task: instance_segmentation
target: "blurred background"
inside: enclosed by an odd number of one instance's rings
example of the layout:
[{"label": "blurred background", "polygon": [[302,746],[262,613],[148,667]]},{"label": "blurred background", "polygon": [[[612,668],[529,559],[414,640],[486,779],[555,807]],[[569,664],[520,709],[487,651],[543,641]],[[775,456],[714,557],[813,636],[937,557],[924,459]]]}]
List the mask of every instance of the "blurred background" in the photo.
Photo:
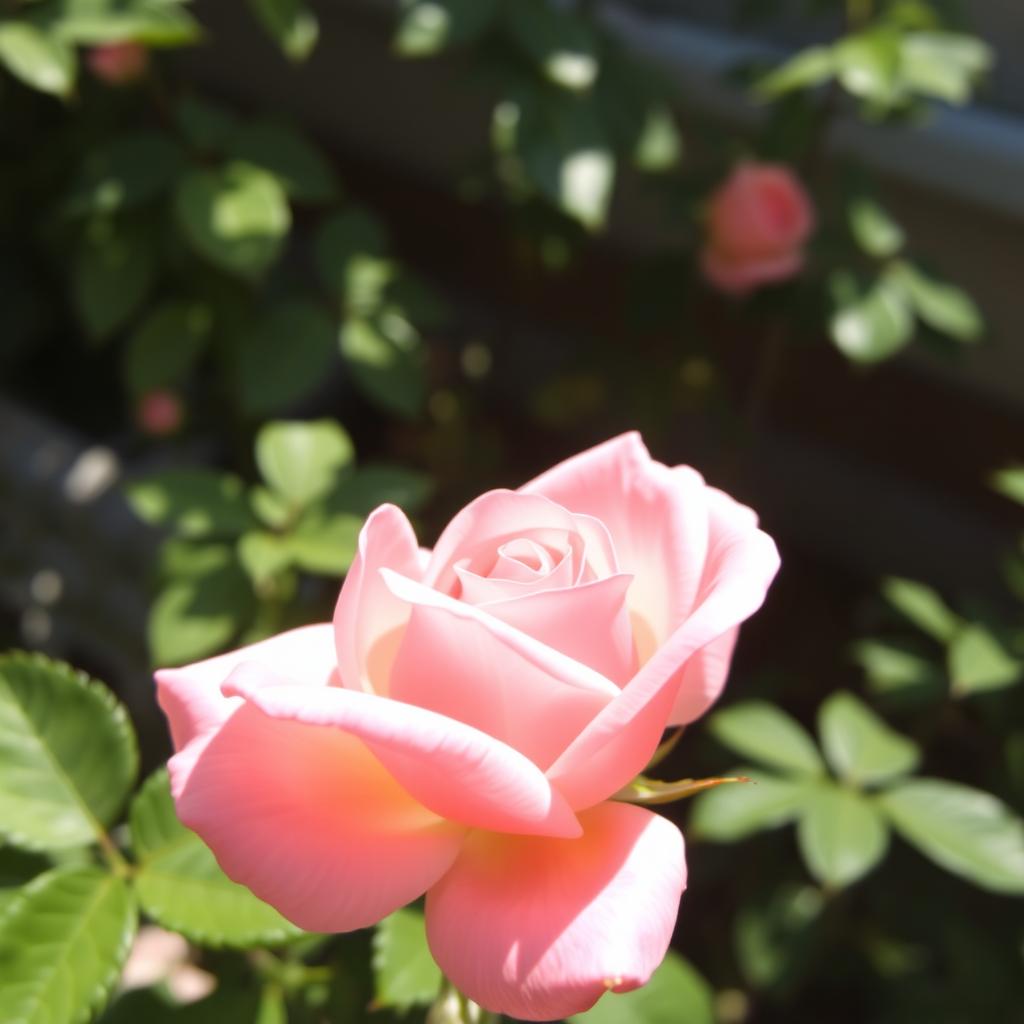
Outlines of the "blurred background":
[{"label": "blurred background", "polygon": [[[653,998],[602,1012],[608,1021],[1024,1021],[1024,688],[1024,303],[1024,9],[1017,0],[563,0],[5,0],[0,22],[0,640],[66,660],[108,683],[129,707],[150,769],[169,753],[150,683],[151,667],[193,660],[329,614],[364,516],[383,500],[403,505],[428,545],[453,512],[488,486],[516,486],[560,459],[626,429],[640,429],[656,459],[688,464],[756,509],[783,552],[783,570],[763,611],[745,627],[722,711],[691,728],[657,772],[698,778],[741,766],[764,775],[761,809],[723,789],[667,810],[688,834],[691,882],[678,925],[676,971]],[[816,842],[810,796],[767,797],[819,768],[882,808],[865,824],[839,807]],[[845,724],[869,745],[911,743],[905,763],[854,773],[830,739]],[[297,982],[280,1019],[337,1020]],[[777,752],[796,730],[813,752],[811,768]],[[421,1020],[434,995],[391,1000]],[[256,1019],[223,1003],[215,1020]],[[349,1000],[346,1020],[361,1019],[367,1001]],[[163,999],[174,1020],[197,1010]]]}]

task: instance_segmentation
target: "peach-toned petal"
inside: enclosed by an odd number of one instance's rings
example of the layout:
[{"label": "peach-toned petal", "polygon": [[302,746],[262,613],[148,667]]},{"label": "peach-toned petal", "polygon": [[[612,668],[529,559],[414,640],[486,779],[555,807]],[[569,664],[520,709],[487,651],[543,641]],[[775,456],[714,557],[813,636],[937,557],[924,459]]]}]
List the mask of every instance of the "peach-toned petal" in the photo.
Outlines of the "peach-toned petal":
[{"label": "peach-toned petal", "polygon": [[632,575],[621,573],[571,588],[540,591],[513,599],[488,602],[480,605],[481,609],[537,640],[592,668],[619,685],[623,685],[632,675],[636,667],[633,633],[625,598],[633,579]]},{"label": "peach-toned petal", "polygon": [[600,520],[609,531],[621,571],[635,575],[627,599],[637,632],[641,663],[670,636],[693,608],[704,566],[708,531],[704,481],[696,471],[681,466],[671,469],[651,459],[639,435],[631,431],[565,461],[522,487],[522,493],[545,495],[575,513],[582,513]]},{"label": "peach-toned petal", "polygon": [[[488,614],[486,608],[470,605],[385,570],[383,576],[395,595],[410,603],[412,612],[391,670],[391,694],[397,699],[464,722],[515,748],[543,769],[549,766],[593,717],[620,691],[603,675]],[[547,596],[539,594],[509,604],[518,604]]]},{"label": "peach-toned petal", "polygon": [[292,630],[238,650],[178,668],[159,669],[155,674],[158,690],[158,701],[169,721],[174,747],[178,751],[197,735],[221,724],[239,704],[237,700],[224,697],[219,689],[235,668],[244,661],[255,661],[304,685],[321,686],[336,681],[337,659],[335,651],[333,630],[330,624],[319,624]]},{"label": "peach-toned petal", "polygon": [[[216,731],[193,742],[168,762],[179,818],[208,844],[227,875],[247,887],[299,926],[314,931],[345,931],[368,926],[422,894],[453,863],[466,830],[426,810],[400,786],[360,739],[350,734],[269,715],[254,703],[245,703]],[[318,689],[299,687],[301,694],[348,693],[340,688]]]},{"label": "peach-toned petal", "polygon": [[408,618],[408,606],[394,598],[381,580],[380,568],[390,568],[417,580],[422,572],[421,555],[414,532],[404,513],[394,505],[383,505],[370,514],[360,534],[357,554],[343,584],[334,613],[334,625],[338,664],[343,687],[387,694],[387,656],[388,638],[396,635]]},{"label": "peach-toned petal", "polygon": [[711,525],[708,555],[696,609],[608,706],[604,708],[549,770],[549,775],[574,808],[586,807],[609,797],[641,771],[655,750],[675,704],[689,658],[749,617],[760,607],[779,566],[779,556],[773,540],[754,526],[751,511],[712,489],[707,489]]},{"label": "peach-toned petal", "polygon": [[251,663],[237,669],[224,689],[230,694],[243,697],[269,718],[300,723],[326,735],[350,735],[362,741],[403,789],[437,815],[470,827],[527,834],[573,836],[580,834],[578,822],[559,793],[552,787],[542,772],[521,753],[468,725],[414,705],[343,688],[306,688],[291,686]]},{"label": "peach-toned petal", "polygon": [[628,991],[645,983],[666,954],[686,878],[684,843],[678,829],[665,819],[636,806],[606,802],[580,816],[585,833],[577,840],[496,836],[478,833],[470,835],[452,869],[427,893],[426,914],[428,940],[435,959],[455,986],[486,1009],[524,1020],[548,1021],[587,1011],[606,991]]}]

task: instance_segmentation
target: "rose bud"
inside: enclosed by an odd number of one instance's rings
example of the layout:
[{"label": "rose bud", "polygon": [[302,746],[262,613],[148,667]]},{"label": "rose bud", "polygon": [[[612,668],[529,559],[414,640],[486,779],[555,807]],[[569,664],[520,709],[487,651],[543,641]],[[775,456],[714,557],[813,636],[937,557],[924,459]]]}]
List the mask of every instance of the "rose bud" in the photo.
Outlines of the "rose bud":
[{"label": "rose bud", "polygon": [[149,63],[148,50],[140,43],[128,41],[99,45],[90,50],[87,57],[87,64],[93,75],[107,85],[118,87],[136,82],[146,73]]},{"label": "rose bud", "polygon": [[763,285],[790,279],[800,271],[804,262],[804,246],[814,227],[815,217],[811,199],[795,174],[787,166],[747,162],[739,165],[712,196],[708,208],[706,241],[701,256],[702,269],[709,282],[725,293],[743,295]]},{"label": "rose bud", "polygon": [[154,389],[144,394],[139,401],[136,410],[136,421],[143,433],[158,437],[169,435],[179,431],[184,419],[184,409],[181,400],[174,392],[163,389]]}]

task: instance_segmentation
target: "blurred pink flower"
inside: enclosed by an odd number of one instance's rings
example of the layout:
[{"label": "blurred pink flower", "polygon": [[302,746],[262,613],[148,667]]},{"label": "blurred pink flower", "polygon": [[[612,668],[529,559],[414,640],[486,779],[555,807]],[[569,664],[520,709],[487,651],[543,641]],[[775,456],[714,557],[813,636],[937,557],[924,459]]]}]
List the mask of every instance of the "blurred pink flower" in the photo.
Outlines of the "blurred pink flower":
[{"label": "blurred pink flower", "polygon": [[136,410],[136,419],[139,427],[144,433],[154,436],[164,436],[175,433],[181,426],[184,419],[184,409],[181,400],[174,392],[163,389],[155,389],[144,394],[139,401]]},{"label": "blurred pink flower", "polygon": [[139,80],[148,70],[149,56],[147,48],[140,43],[128,41],[100,45],[91,49],[87,57],[87,63],[94,76],[110,86],[123,86]]},{"label": "blurred pink flower", "polygon": [[761,285],[787,280],[800,272],[804,261],[803,249],[814,227],[815,219],[813,204],[803,185],[791,169],[783,165],[744,162],[738,165],[729,177],[711,197],[708,210],[706,242],[701,255],[701,265],[707,279],[720,290],[735,295],[745,294]]},{"label": "blurred pink flower", "polygon": [[778,567],[777,550],[752,511],[707,484],[695,470],[654,462],[637,434],[627,434],[567,460],[516,491],[489,491],[454,516],[432,551],[420,548],[409,522],[395,506],[381,506],[367,519],[331,623],[309,626],[197,664],[157,672],[159,694],[177,752],[168,765],[180,819],[207,841],[224,870],[301,926],[314,931],[346,931],[371,925],[426,892],[426,926],[432,954],[455,986],[486,1009],[529,1020],[552,1020],[585,1011],[608,991],[625,992],[644,984],[667,952],[686,878],[683,839],[675,825],[648,810],[612,799],[649,763],[667,725],[691,722],[706,710],[723,688],[739,624],[758,608]]},{"label": "blurred pink flower", "polygon": [[182,936],[151,925],[145,925],[138,931],[120,978],[119,987],[123,990],[149,987],[163,982],[175,1000],[181,1004],[196,1002],[212,992],[216,985],[216,978],[189,962],[189,945]]}]

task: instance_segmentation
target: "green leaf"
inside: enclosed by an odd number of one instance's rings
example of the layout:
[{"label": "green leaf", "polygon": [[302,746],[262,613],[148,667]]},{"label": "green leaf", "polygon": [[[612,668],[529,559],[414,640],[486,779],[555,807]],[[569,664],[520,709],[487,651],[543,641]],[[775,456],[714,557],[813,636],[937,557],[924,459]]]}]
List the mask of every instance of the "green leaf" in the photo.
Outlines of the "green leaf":
[{"label": "green leaf", "polygon": [[232,556],[229,548],[220,549],[219,561],[205,570],[172,580],[160,591],[151,608],[148,624],[148,642],[153,663],[158,666],[182,665],[221,651],[240,633],[255,612],[255,598],[246,574]]},{"label": "green leaf", "polygon": [[633,151],[633,163],[638,169],[650,173],[664,172],[673,168],[679,164],[683,148],[682,140],[670,109],[661,105],[655,105],[648,109]]},{"label": "green leaf", "polygon": [[811,958],[819,937],[818,925],[825,904],[820,890],[813,886],[786,884],[764,897],[743,905],[737,915],[734,934],[736,957],[745,979],[755,989],[785,989],[797,981]]},{"label": "green leaf", "polygon": [[993,474],[991,478],[991,484],[997,492],[1019,504],[1024,505],[1024,465],[1017,465],[1007,466]]},{"label": "green leaf", "polygon": [[766,100],[772,100],[795,90],[812,88],[821,84],[832,78],[836,70],[836,61],[831,47],[817,46],[803,50],[758,81],[754,87],[755,94]]},{"label": "green leaf", "polygon": [[172,469],[126,485],[126,495],[135,514],[148,523],[170,529],[181,537],[194,538],[221,536],[236,536],[256,524],[246,499],[243,482],[233,475],[205,469]]},{"label": "green leaf", "polygon": [[387,287],[394,279],[396,271],[394,264],[386,258],[387,236],[379,222],[366,212],[357,208],[334,216],[323,223],[315,238],[315,258],[317,270],[328,290],[340,297],[347,311],[367,316],[377,311]]},{"label": "green leaf", "polygon": [[966,696],[1005,688],[1018,682],[1024,669],[1024,663],[1010,654],[991,631],[978,622],[963,627],[950,644],[947,652],[949,673],[954,696]]},{"label": "green leaf", "polygon": [[919,582],[891,576],[882,582],[882,594],[888,603],[920,629],[941,643],[949,643],[962,626],[962,620],[950,610],[936,591]]},{"label": "green leaf", "polygon": [[364,521],[363,517],[343,513],[335,515],[314,506],[307,512],[284,541],[284,546],[291,559],[297,566],[310,572],[332,576],[340,576],[348,569],[356,553],[359,534]]},{"label": "green leaf", "polygon": [[888,847],[888,830],[885,821],[867,798],[857,792],[828,783],[819,786],[803,810],[798,825],[798,841],[803,858],[811,874],[821,883],[837,887],[849,886],[871,871],[883,857]]},{"label": "green leaf", "polygon": [[234,114],[225,108],[208,100],[186,95],[177,102],[174,112],[177,127],[191,146],[203,152],[221,152],[227,140],[231,138],[238,129],[238,122]]},{"label": "green leaf", "polygon": [[852,200],[847,209],[847,216],[854,239],[864,252],[876,258],[883,259],[892,256],[902,248],[905,242],[905,235],[902,229],[878,203],[870,198],[862,196]]},{"label": "green leaf", "polygon": [[241,162],[232,162],[216,170],[194,170],[181,179],[176,192],[175,209],[183,231],[197,253],[220,268],[245,279],[254,281],[261,277],[277,259],[291,226],[291,216],[285,191],[276,177],[261,168]]},{"label": "green leaf", "polygon": [[157,266],[156,254],[151,236],[142,227],[111,221],[93,223],[82,238],[75,252],[71,267],[72,294],[76,309],[88,334],[94,338],[103,339],[125,325],[138,310],[149,294],[155,281]]},{"label": "green leaf", "polygon": [[709,721],[710,732],[720,742],[732,750],[787,773],[806,775],[821,775],[824,771],[824,765],[812,738],[797,721],[777,707],[764,701],[751,700],[737,704],[715,713]]},{"label": "green leaf", "polygon": [[178,0],[61,0],[56,4],[42,9],[41,18],[60,39],[76,45],[88,46],[127,41],[134,41],[148,47],[179,47],[199,41],[202,34],[199,25]]},{"label": "green leaf", "polygon": [[857,785],[879,783],[907,774],[918,766],[921,752],[915,743],[893,730],[867,706],[852,694],[840,692],[830,696],[819,711],[819,732],[823,750],[833,770],[841,777]]},{"label": "green leaf", "polygon": [[600,56],[598,38],[590,22],[573,11],[555,7],[544,0],[519,0],[503,9],[507,27],[512,38],[535,63],[546,77],[555,84],[571,91],[586,91],[593,85],[600,71]]},{"label": "green leaf", "polygon": [[178,301],[169,301],[162,304],[147,316],[129,339],[125,352],[125,379],[130,390],[139,395],[150,390],[180,383],[194,366],[210,338],[213,325],[212,311],[203,304]]},{"label": "green leaf", "polygon": [[265,531],[252,531],[245,534],[239,539],[237,550],[239,561],[254,585],[259,588],[291,566],[293,558],[288,546],[287,539],[279,535]]},{"label": "green leaf", "polygon": [[281,943],[304,933],[241,885],[234,883],[220,870],[212,853],[197,835],[179,822],[170,793],[166,770],[160,769],[147,779],[132,805],[130,814],[131,842],[139,865],[134,881],[141,907],[154,921],[198,943],[213,946],[249,947]]},{"label": "green leaf", "polygon": [[985,328],[983,316],[973,300],[962,290],[952,285],[938,281],[926,275],[917,267],[902,261],[891,266],[889,273],[891,280],[906,293],[918,317],[930,327],[961,342],[970,343],[980,340]]},{"label": "green leaf", "polygon": [[900,95],[900,35],[888,28],[873,28],[859,34],[848,36],[834,47],[833,52],[837,77],[847,91],[860,98],[885,105],[895,102]]},{"label": "green leaf", "polygon": [[346,511],[363,518],[381,504],[388,503],[397,505],[407,512],[417,512],[433,494],[434,483],[429,476],[423,473],[396,466],[382,465],[369,465],[358,469],[344,480],[330,497],[329,504],[332,511]]},{"label": "green leaf", "polygon": [[292,200],[313,204],[328,203],[336,199],[338,194],[338,182],[333,168],[321,151],[291,125],[271,120],[257,120],[239,126],[225,142],[225,151],[235,158],[264,169],[278,179]]},{"label": "green leaf", "polygon": [[255,1020],[255,1024],[288,1024],[288,1012],[284,992],[278,983],[270,982],[265,984],[261,993],[259,1008]]},{"label": "green leaf", "polygon": [[904,838],[937,864],[983,888],[1002,893],[1024,894],[1024,822],[996,797],[964,785],[937,779],[921,778],[903,782],[876,798],[879,806]]},{"label": "green leaf", "polygon": [[93,866],[51,870],[26,886],[0,919],[0,1005],[5,1023],[14,1024],[81,1024],[107,999],[129,950],[136,927],[136,908],[124,881]]},{"label": "green leaf", "polygon": [[325,495],[334,487],[339,475],[354,459],[354,450],[350,438],[341,426],[332,419],[314,421],[280,421],[268,424],[261,429],[256,440],[256,460],[264,480],[279,494],[287,498],[295,507],[303,507]]},{"label": "green leaf", "polygon": [[77,62],[74,50],[63,41],[25,21],[10,20],[0,22],[0,61],[10,73],[34,89],[61,97],[68,97],[73,91],[76,76]]},{"label": "green leaf", "polygon": [[37,654],[14,653],[0,656],[0,833],[14,845],[37,850],[52,850],[95,842],[99,832],[113,821],[136,777],[138,758],[135,737],[126,712],[107,688],[68,667]]},{"label": "green leaf", "polygon": [[945,682],[931,661],[901,647],[875,640],[861,640],[854,645],[852,653],[854,659],[865,672],[871,690],[880,695],[909,698],[935,696],[945,691]]},{"label": "green leaf", "polygon": [[94,214],[111,214],[146,203],[170,189],[184,167],[184,154],[176,142],[169,136],[157,131],[142,131],[115,139],[89,153],[82,162],[65,202],[65,210],[71,216]]},{"label": "green leaf", "polygon": [[408,418],[415,418],[422,409],[426,390],[421,339],[413,325],[397,310],[385,310],[373,321],[352,317],[342,327],[340,342],[341,352],[350,366],[356,382],[369,398],[386,410]]},{"label": "green leaf", "polygon": [[808,781],[782,778],[750,768],[738,768],[729,775],[749,776],[752,781],[717,787],[699,795],[694,800],[694,809],[689,822],[690,830],[695,837],[718,842],[733,842],[747,837],[759,831],[778,827],[796,820],[813,790]]},{"label": "green leaf", "polygon": [[425,57],[434,55],[447,48],[475,41],[483,34],[493,21],[498,9],[498,0],[403,0],[401,17],[393,42],[395,52],[404,57]]},{"label": "green leaf", "polygon": [[864,295],[842,303],[830,322],[830,332],[834,343],[845,356],[855,362],[872,363],[884,360],[897,353],[909,343],[913,335],[914,324],[904,291],[883,277]]},{"label": "green leaf", "polygon": [[708,983],[689,962],[671,950],[647,984],[640,988],[623,994],[610,993],[602,997],[592,1009],[568,1019],[575,1024],[714,1024],[713,991]]},{"label": "green leaf", "polygon": [[309,5],[301,0],[249,0],[250,9],[271,38],[275,40],[285,55],[293,61],[304,61],[315,47],[319,36],[319,24],[316,14]]},{"label": "green leaf", "polygon": [[964,105],[970,100],[975,82],[993,65],[993,54],[991,48],[977,36],[948,32],[913,32],[903,36],[901,51],[901,74],[908,87],[919,93],[956,105]]},{"label": "green leaf", "polygon": [[332,364],[337,361],[337,327],[330,317],[311,300],[291,297],[273,305],[254,320],[244,324],[233,336],[232,363],[242,407],[250,416],[264,416],[288,407],[307,395],[323,382]]},{"label": "green leaf", "polygon": [[442,978],[441,972],[432,958],[427,944],[423,916],[419,910],[407,908],[393,913],[378,924],[373,937],[373,968],[375,984],[374,1007],[398,1009],[402,1013],[415,1006],[429,1005],[438,993]]}]

